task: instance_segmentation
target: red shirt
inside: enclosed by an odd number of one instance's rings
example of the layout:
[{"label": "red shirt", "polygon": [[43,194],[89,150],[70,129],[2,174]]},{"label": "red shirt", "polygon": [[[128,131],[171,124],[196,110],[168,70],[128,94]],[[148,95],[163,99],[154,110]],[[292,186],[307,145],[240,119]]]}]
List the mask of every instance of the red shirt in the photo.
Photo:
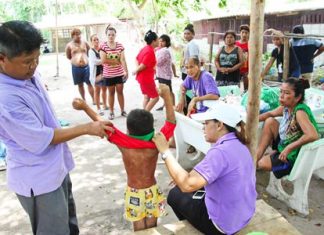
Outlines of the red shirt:
[{"label": "red shirt", "polygon": [[156,59],[154,49],[152,46],[148,45],[141,49],[141,50],[137,56],[136,59],[137,60],[139,65],[142,64],[143,64],[147,67],[145,69],[137,73],[136,78],[140,84],[141,83],[147,81],[154,81],[155,68],[156,64]]},{"label": "red shirt", "polygon": [[[134,138],[127,135],[120,131],[115,127],[113,127],[115,131],[114,133],[107,131],[106,132],[108,135],[108,140],[112,143],[120,147],[126,148],[139,149],[151,148],[152,149],[156,148],[154,142],[150,141],[146,141]],[[176,124],[166,121],[165,122],[164,126],[159,131],[163,133],[167,140],[173,136],[174,130],[176,126]]]},{"label": "red shirt", "polygon": [[243,56],[244,62],[241,68],[240,69],[240,74],[243,74],[248,73],[248,49],[249,51],[248,46],[248,42],[244,43],[239,42],[241,41],[236,41],[236,46],[237,46],[241,48],[243,52]]}]

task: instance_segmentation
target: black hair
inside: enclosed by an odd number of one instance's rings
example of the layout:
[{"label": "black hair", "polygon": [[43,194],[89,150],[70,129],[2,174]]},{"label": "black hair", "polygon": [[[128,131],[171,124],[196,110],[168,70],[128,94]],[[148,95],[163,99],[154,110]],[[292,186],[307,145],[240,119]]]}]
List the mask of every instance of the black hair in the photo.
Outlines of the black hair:
[{"label": "black hair", "polygon": [[198,57],[199,56],[193,56],[189,58],[188,61],[192,60],[193,61],[195,65],[200,66],[200,61]]},{"label": "black hair", "polygon": [[236,41],[236,34],[233,30],[229,30],[225,32],[224,37],[224,41],[226,37],[228,34],[234,35],[233,36]]},{"label": "black hair", "polygon": [[93,38],[97,36],[97,34],[94,34],[90,36],[90,42],[92,42]]},{"label": "black hair", "polygon": [[71,32],[71,37],[72,39],[74,35],[80,35],[81,34],[81,30],[78,28],[73,28]]},{"label": "black hair", "polygon": [[6,56],[10,59],[14,57],[18,56],[24,53],[28,54],[32,53],[35,49],[40,49],[41,44],[45,42],[43,37],[39,30],[34,27],[34,25],[27,21],[13,20],[15,21],[9,21],[4,23],[0,25],[0,52]]},{"label": "black hair", "polygon": [[169,36],[165,34],[164,34],[160,36],[160,39],[166,43],[166,47],[170,47],[171,45],[171,41]]},{"label": "black hair", "polygon": [[105,32],[106,36],[109,30],[110,32],[110,30],[115,32],[116,33],[117,33],[116,29],[110,25],[108,25],[105,30]]},{"label": "black hair", "polygon": [[157,34],[154,32],[150,30],[148,31],[147,31],[144,37],[145,42],[149,45],[155,40],[158,38]]},{"label": "black hair", "polygon": [[295,34],[304,34],[305,32],[304,31],[304,27],[301,25],[295,25],[293,28],[292,32]]},{"label": "black hair", "polygon": [[[249,142],[246,135],[245,124],[243,121],[240,121],[237,125],[238,128],[235,128],[228,125],[224,123],[223,124],[229,133],[234,132],[236,136],[240,141],[243,144],[248,144]],[[218,120],[214,119],[213,121],[215,122],[219,122]]]},{"label": "black hair", "polygon": [[239,29],[241,33],[242,30],[246,30],[246,31],[250,32],[250,30],[249,25],[245,24],[241,25]]},{"label": "black hair", "polygon": [[298,103],[303,103],[305,98],[305,93],[304,84],[302,80],[303,79],[293,78],[295,77],[291,77],[287,79],[283,82],[289,84],[291,86],[295,93],[295,97],[299,97],[297,96],[301,95],[301,98]]},{"label": "black hair", "polygon": [[143,109],[134,109],[128,114],[127,119],[127,128],[130,135],[144,135],[148,134],[153,131],[153,125],[154,121],[152,113],[149,112]]},{"label": "black hair", "polygon": [[195,34],[194,28],[193,24],[186,24],[188,25],[184,28],[184,32],[186,30],[190,31],[194,36]]}]

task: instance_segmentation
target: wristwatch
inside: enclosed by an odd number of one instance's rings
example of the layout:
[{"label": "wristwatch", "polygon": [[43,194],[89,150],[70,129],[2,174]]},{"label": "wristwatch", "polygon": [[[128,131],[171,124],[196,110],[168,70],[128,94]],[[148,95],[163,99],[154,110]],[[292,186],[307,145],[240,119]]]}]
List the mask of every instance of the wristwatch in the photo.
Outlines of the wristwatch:
[{"label": "wristwatch", "polygon": [[173,156],[171,151],[169,150],[171,149],[167,149],[165,152],[161,153],[161,157],[163,161],[164,160],[165,161],[168,156]]}]

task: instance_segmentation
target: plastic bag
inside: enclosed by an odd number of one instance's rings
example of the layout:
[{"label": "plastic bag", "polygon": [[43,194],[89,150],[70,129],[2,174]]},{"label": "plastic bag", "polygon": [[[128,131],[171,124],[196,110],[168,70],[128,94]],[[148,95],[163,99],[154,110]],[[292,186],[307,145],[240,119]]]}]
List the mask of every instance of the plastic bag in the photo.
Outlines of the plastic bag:
[{"label": "plastic bag", "polygon": [[[261,90],[260,99],[269,105],[269,107],[270,107],[268,111],[272,110],[280,106],[279,99],[280,89],[277,87],[262,87]],[[247,107],[248,99],[248,93],[245,93],[242,98],[241,105],[245,107],[245,108]]]}]

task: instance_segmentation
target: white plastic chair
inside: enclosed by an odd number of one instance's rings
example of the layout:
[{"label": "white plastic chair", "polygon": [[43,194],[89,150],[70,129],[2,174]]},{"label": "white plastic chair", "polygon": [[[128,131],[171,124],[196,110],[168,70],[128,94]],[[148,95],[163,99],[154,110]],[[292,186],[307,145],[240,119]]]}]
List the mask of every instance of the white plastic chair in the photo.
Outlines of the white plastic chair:
[{"label": "white plastic chair", "polygon": [[[281,179],[277,179],[271,171],[269,183],[266,189],[269,194],[278,199],[286,203],[290,207],[300,213],[304,215],[309,215],[308,198],[308,192],[309,184],[311,180],[313,174],[315,174],[322,179],[324,179],[324,139],[320,139],[318,140],[303,146],[301,149],[291,172],[288,176],[284,177]],[[282,179],[285,179],[292,182],[294,187],[294,192],[290,195],[284,191],[281,183]]]},{"label": "white plastic chair", "polygon": [[[194,167],[204,156],[211,147],[210,143],[206,142],[205,139],[203,129],[203,124],[202,124],[183,115],[175,111],[177,124],[174,135],[176,146],[176,158],[180,165],[186,169],[190,169]],[[187,149],[191,145],[196,148],[197,151],[195,155],[190,154],[186,153]]]}]

